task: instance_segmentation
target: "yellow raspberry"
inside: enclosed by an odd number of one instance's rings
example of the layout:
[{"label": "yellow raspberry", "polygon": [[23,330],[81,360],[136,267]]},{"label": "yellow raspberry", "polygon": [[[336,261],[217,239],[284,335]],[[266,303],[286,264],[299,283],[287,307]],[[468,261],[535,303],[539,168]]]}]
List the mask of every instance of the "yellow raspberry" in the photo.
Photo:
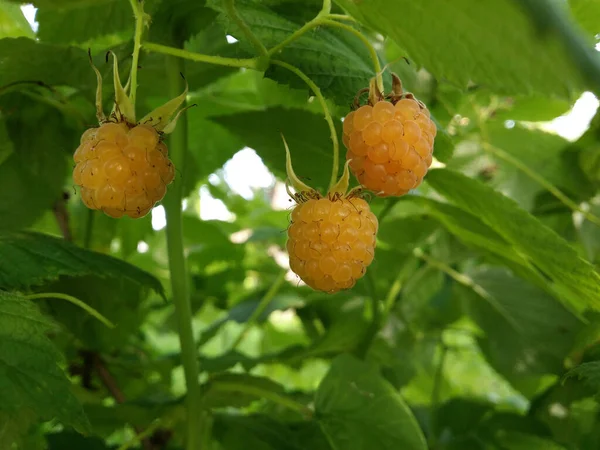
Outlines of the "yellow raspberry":
[{"label": "yellow raspberry", "polygon": [[364,275],[367,267],[373,262],[378,226],[377,218],[370,210],[369,206],[363,199],[355,197],[335,198],[312,198],[298,204],[292,212],[288,236],[287,248],[290,258],[290,267],[307,285],[316,290],[332,293],[352,288],[358,279]]},{"label": "yellow raspberry", "polygon": [[427,108],[411,94],[402,94],[399,79],[395,79],[395,93],[386,99],[382,97],[374,102],[360,107],[346,116],[343,126],[343,142],[347,148],[346,159],[351,160],[350,169],[362,185],[382,197],[403,195],[420,185],[432,162],[433,145],[437,130]]},{"label": "yellow raspberry", "polygon": [[75,184],[81,187],[81,199],[89,208],[101,210],[109,216],[117,218],[127,215],[133,218],[144,217],[166,194],[166,186],[174,180],[174,167],[168,157],[167,147],[160,141],[158,132],[152,126],[142,125],[133,126],[123,122],[106,122],[99,127],[86,130],[81,137],[81,143],[74,155],[75,167],[73,171],[73,179]]}]

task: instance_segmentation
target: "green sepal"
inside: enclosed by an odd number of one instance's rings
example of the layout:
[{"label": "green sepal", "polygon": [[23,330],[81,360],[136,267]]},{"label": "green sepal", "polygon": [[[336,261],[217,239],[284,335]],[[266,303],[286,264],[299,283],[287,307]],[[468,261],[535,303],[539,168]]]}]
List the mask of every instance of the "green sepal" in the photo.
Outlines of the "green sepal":
[{"label": "green sepal", "polygon": [[122,85],[118,70],[118,60],[116,55],[113,51],[108,52],[113,56],[113,76],[115,95],[115,106],[113,109],[113,113],[115,113],[120,120],[121,117],[130,123],[135,123],[135,108]]},{"label": "green sepal", "polygon": [[282,133],[281,135],[284,143],[286,154],[286,171],[289,182],[296,192],[309,192],[314,191],[314,189],[302,182],[295,173],[292,166],[291,157],[288,145]]},{"label": "green sepal", "polygon": [[343,174],[342,175],[336,184],[331,187],[328,192],[328,196],[334,196],[336,193],[342,196],[346,194],[349,186],[349,177],[350,179],[349,166],[351,160],[347,160],[344,166]]},{"label": "green sepal", "polygon": [[106,117],[103,111],[102,102],[102,78],[101,74],[94,64],[92,58],[91,53],[91,49],[88,49],[89,62],[94,71],[96,75],[97,81],[96,97],[95,101],[96,111],[96,116],[99,122],[102,122],[106,120]]},{"label": "green sepal", "polygon": [[186,86],[184,92],[180,95],[170,100],[163,105],[155,109],[139,121],[139,123],[154,127],[158,131],[162,131],[166,133],[172,132],[175,127],[176,122],[183,110],[178,113],[173,120],[170,120],[175,112],[183,103],[186,99],[188,92],[188,85],[186,80]]}]

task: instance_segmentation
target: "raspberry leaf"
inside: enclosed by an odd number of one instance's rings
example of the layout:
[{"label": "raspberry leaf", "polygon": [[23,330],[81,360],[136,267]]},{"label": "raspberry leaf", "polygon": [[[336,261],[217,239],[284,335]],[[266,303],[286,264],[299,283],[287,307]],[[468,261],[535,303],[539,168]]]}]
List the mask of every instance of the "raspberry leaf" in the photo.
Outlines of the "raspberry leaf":
[{"label": "raspberry leaf", "polygon": [[[322,26],[307,33],[274,56],[297,67],[317,84],[325,96],[332,98],[339,104],[349,105],[358,91],[369,83],[370,78],[374,75],[374,68],[364,44],[356,37],[346,32]],[[282,42],[306,22],[291,7],[285,16],[281,8],[276,11],[258,0],[236,0],[236,7],[240,15],[267,48],[271,48]],[[226,32],[243,42],[246,49],[251,52],[251,47],[245,43],[245,37],[235,23],[229,20],[222,10],[222,2],[213,0],[208,4],[221,13],[219,19]],[[279,82],[305,90],[307,86],[292,73],[283,68],[274,66],[266,72],[267,76]],[[318,11],[318,7],[314,11],[315,16]]]},{"label": "raspberry leaf", "polygon": [[[62,44],[76,44],[85,43],[91,40],[108,36],[115,37],[119,40],[126,40],[131,28],[132,20],[131,7],[129,3],[118,0],[108,0],[100,2],[65,2],[50,4],[44,2],[39,6],[36,16],[36,20],[39,24],[38,35],[41,41]],[[70,24],[66,28],[65,24]]]},{"label": "raspberry leaf", "polygon": [[146,272],[119,259],[106,255],[82,249],[61,239],[44,234],[29,232],[15,232],[13,233],[0,233],[0,253],[4,256],[0,261],[0,289],[26,289],[55,280],[62,276],[72,277],[93,276],[102,279],[122,279],[141,287],[150,288],[164,297],[164,290],[158,279]]},{"label": "raspberry leaf", "polygon": [[248,449],[265,450],[332,450],[325,436],[314,421],[300,421],[297,414],[289,421],[281,419],[277,415],[257,414],[244,415],[219,413],[214,415],[213,435],[223,448],[230,450],[244,450]]},{"label": "raspberry leaf", "polygon": [[2,425],[0,432],[2,443],[10,448],[11,440],[16,440],[32,425],[40,421],[57,419],[65,425],[72,426],[80,432],[89,431],[89,424],[78,401],[71,391],[70,382],[59,365],[62,361],[62,356],[46,335],[50,331],[56,331],[56,325],[40,313],[36,304],[19,295],[7,292],[0,292],[0,368],[0,392],[2,392],[0,406],[0,418]]},{"label": "raspberry leaf", "polygon": [[[4,120],[0,120],[0,179],[0,231],[16,229],[29,226],[62,197],[64,183],[67,173],[67,163],[66,156],[76,135],[68,122],[53,108],[35,102],[26,96],[19,93],[11,92],[0,97],[0,111],[15,111]],[[37,123],[44,124],[32,134],[31,128],[25,124]]]},{"label": "raspberry leaf", "polygon": [[18,4],[11,4],[5,1],[0,1],[0,38],[25,36],[23,37],[33,38],[34,34],[29,24],[25,18]]},{"label": "raspberry leaf", "polygon": [[430,186],[459,207],[478,217],[507,241],[515,252],[523,256],[528,262],[541,270],[552,282],[547,287],[554,291],[558,298],[575,311],[580,312],[588,308],[600,309],[600,277],[591,264],[580,257],[574,248],[554,231],[541,223],[538,219],[519,207],[514,201],[481,182],[454,171],[443,169],[434,169],[428,174],[427,181]]},{"label": "raspberry leaf", "polygon": [[[518,389],[525,374],[539,376],[549,373],[561,373],[564,358],[568,355],[584,325],[575,315],[570,312],[557,300],[539,288],[516,277],[507,270],[502,268],[480,266],[466,273],[478,288],[478,293],[474,290],[462,286],[457,288],[466,300],[470,317],[475,321],[480,328],[486,330],[485,336],[478,339],[480,347],[492,367],[502,375]],[[513,371],[516,365],[520,366],[518,372]],[[529,395],[524,384],[524,394]]]},{"label": "raspberry leaf", "polygon": [[516,1],[500,0],[489,4],[485,2],[433,0],[426,3],[405,1],[400,8],[395,0],[377,0],[362,2],[340,0],[336,2],[364,24],[386,35],[404,48],[409,58],[432,73],[438,79],[445,79],[465,89],[470,82],[507,94],[526,94],[535,92],[570,99],[583,90],[584,84],[564,49],[555,39],[542,39]]},{"label": "raspberry leaf", "polygon": [[600,361],[594,361],[590,362],[586,362],[570,370],[564,377],[563,379],[574,378],[581,380],[595,391],[596,391],[597,399],[600,394]]},{"label": "raspberry leaf", "polygon": [[316,393],[315,404],[316,413],[321,427],[335,449],[356,450],[375,448],[382,450],[396,450],[400,448],[407,450],[424,450],[428,447],[418,423],[399,393],[386,381],[380,376],[376,367],[361,361],[347,354],[343,354],[334,359],[330,370],[321,383]]}]

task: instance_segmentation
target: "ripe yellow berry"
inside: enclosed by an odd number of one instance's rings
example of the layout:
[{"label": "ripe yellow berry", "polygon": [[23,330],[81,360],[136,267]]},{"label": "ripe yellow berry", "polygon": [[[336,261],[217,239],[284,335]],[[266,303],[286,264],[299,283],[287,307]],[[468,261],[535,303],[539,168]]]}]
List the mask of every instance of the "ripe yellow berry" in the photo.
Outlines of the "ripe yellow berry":
[{"label": "ripe yellow berry", "polygon": [[352,171],[362,185],[382,197],[403,195],[420,185],[432,162],[433,144],[437,129],[426,107],[409,95],[394,102],[383,100],[378,101],[373,105],[365,105],[350,113],[344,121],[343,128],[344,136],[343,141],[348,150],[345,158],[351,160],[350,167]]},{"label": "ripe yellow berry", "polygon": [[316,290],[332,293],[353,287],[357,280],[362,277],[373,260],[378,226],[377,218],[370,210],[369,206],[363,199],[352,197],[328,199],[330,198],[310,199],[297,205],[292,212],[288,236],[287,249],[289,253],[291,269],[309,286]]},{"label": "ripe yellow berry", "polygon": [[108,215],[117,218],[126,215],[136,218],[145,216],[158,201],[162,200],[166,192],[166,186],[172,182],[175,174],[173,165],[168,158],[167,148],[159,139],[159,134],[155,129],[147,125],[129,126],[123,122],[115,123],[107,122],[98,127],[86,130],[81,137],[81,144],[74,154],[75,167],[73,171],[73,179],[75,184],[81,187],[81,196],[84,203],[88,208],[101,210]]}]

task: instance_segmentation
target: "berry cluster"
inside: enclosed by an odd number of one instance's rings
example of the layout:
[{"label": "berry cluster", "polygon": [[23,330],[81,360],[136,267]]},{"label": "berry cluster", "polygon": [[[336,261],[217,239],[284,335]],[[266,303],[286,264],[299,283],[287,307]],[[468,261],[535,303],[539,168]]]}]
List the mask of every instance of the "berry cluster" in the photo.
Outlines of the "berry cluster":
[{"label": "berry cluster", "polygon": [[126,215],[137,219],[147,214],[155,204],[163,198],[166,192],[166,186],[171,183],[174,177],[174,168],[168,157],[167,147],[159,139],[159,134],[152,126],[138,125],[131,128],[124,122],[106,122],[99,127],[86,130],[81,137],[81,143],[74,155],[75,167],[73,171],[73,179],[75,184],[81,187],[81,198],[88,208],[101,210],[111,217],[117,218]]},{"label": "berry cluster", "polygon": [[370,211],[369,206],[363,199],[352,197],[332,199],[328,198],[311,199],[299,204],[294,208],[288,234],[287,248],[290,258],[290,267],[306,284],[314,289],[330,293],[353,287],[357,279],[361,278],[373,260],[378,224],[376,216]]},{"label": "berry cluster", "polygon": [[[298,194],[289,193],[298,203],[292,212],[287,245],[291,268],[306,284],[314,289],[330,293],[353,287],[357,280],[363,276],[374,257],[378,220],[364,200],[357,198],[353,191],[347,194],[349,179],[349,167],[360,183],[359,189],[365,188],[382,197],[403,195],[420,185],[432,162],[433,145],[437,130],[426,106],[409,93],[403,93],[400,79],[392,73],[392,92],[385,96],[379,90],[376,79],[372,79],[369,87],[362,90],[357,94],[354,110],[347,115],[343,124],[343,141],[347,149],[345,170],[341,179],[330,189],[326,199],[300,181],[293,171],[288,149],[286,144],[288,178]],[[360,106],[359,97],[365,91],[369,92],[368,105]]]},{"label": "berry cluster", "polygon": [[365,105],[348,114],[345,119],[343,140],[348,150],[346,156],[350,163],[350,168],[361,184],[380,196],[399,196],[420,185],[432,162],[433,143],[436,135],[436,125],[431,121],[429,112],[426,107],[411,96],[407,96],[394,103],[382,99],[373,105]]}]

